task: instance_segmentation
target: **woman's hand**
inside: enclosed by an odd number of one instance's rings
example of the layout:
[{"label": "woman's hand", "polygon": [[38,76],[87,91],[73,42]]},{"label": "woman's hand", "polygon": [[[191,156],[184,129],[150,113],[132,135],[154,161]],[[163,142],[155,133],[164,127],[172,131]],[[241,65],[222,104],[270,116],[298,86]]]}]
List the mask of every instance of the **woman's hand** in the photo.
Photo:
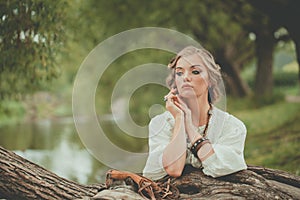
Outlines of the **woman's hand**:
[{"label": "woman's hand", "polygon": [[178,98],[176,94],[176,89],[171,89],[171,91],[165,96],[166,102],[166,109],[173,115],[174,119],[177,117],[181,116],[182,117],[184,116],[184,112],[183,111],[180,107],[180,106],[178,102]]},{"label": "woman's hand", "polygon": [[193,122],[192,112],[185,102],[181,98],[176,95],[176,91],[177,90],[173,89],[164,97],[167,98],[166,104],[166,108],[173,116],[176,120],[176,117],[180,117],[182,118],[184,123],[185,131],[190,140],[190,141],[194,142],[193,141],[198,138],[199,134],[197,133],[197,129]]},{"label": "woman's hand", "polygon": [[178,98],[178,100],[179,101],[175,102],[176,107],[177,106],[183,111],[184,115],[184,120],[185,128],[186,132],[190,139],[190,140],[194,140],[195,136],[196,127],[193,123],[192,112],[185,102],[180,98]]},{"label": "woman's hand", "polygon": [[162,163],[166,172],[171,176],[175,177],[179,177],[182,173],[183,169],[185,165],[186,153],[186,146],[187,148],[186,139],[186,134],[184,122],[184,112],[180,108],[178,101],[178,97],[176,94],[176,90],[172,89],[165,97],[166,101],[166,108],[174,117],[175,121],[172,133],[172,137],[169,143],[164,150],[162,158]]}]

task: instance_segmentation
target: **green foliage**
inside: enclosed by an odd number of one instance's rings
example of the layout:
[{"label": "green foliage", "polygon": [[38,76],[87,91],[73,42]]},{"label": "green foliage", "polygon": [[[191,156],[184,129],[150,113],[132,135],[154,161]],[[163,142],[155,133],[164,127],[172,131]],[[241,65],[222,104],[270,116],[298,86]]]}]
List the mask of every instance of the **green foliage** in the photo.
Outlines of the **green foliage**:
[{"label": "green foliage", "polygon": [[[177,30],[190,36],[199,41],[199,43],[220,57],[225,54],[229,54],[227,58],[226,62],[236,62],[238,67],[241,63],[246,63],[253,58],[253,41],[249,40],[247,33],[238,23],[234,22],[224,9],[226,5],[222,3],[213,3],[207,0],[201,2],[194,0],[185,2],[176,0],[171,2],[166,0],[158,1],[137,0],[129,1],[122,1],[118,0],[106,1],[91,0],[89,1],[77,1],[80,8],[76,19],[79,19],[74,23],[75,41],[81,41],[82,49],[90,50],[108,37],[126,30],[139,27],[162,27]],[[160,60],[156,57],[162,57],[160,52],[149,54],[142,54],[132,59],[123,59],[118,62],[118,67],[114,69],[109,68],[108,72],[101,78],[103,88],[97,88],[102,94],[97,96],[97,107],[101,107],[104,111],[109,111],[107,105],[111,102],[103,99],[110,96],[110,92],[115,80],[122,74],[134,67],[139,63],[156,62],[166,65],[170,58],[166,56]],[[77,31],[78,26],[81,26],[81,32]]]},{"label": "green foliage", "polygon": [[25,115],[25,109],[21,103],[20,102],[5,100],[1,101],[0,102],[0,126],[4,125],[5,124],[16,123],[21,121]]},{"label": "green foliage", "polygon": [[[273,75],[273,81],[274,87],[279,87],[286,86],[295,87],[298,83],[298,74],[295,72],[287,72],[280,70],[281,71],[277,70]],[[255,80],[254,81],[253,77],[246,78],[248,83],[251,88],[254,88],[254,84]]]},{"label": "green foliage", "polygon": [[274,85],[277,86],[296,86],[298,83],[298,74],[293,72],[287,72],[277,71],[279,72],[275,72],[274,77]]},{"label": "green foliage", "polygon": [[20,1],[16,0],[6,0],[0,2],[0,89],[0,99],[9,98],[18,98],[21,94],[25,94],[39,89],[44,86],[45,81],[50,80],[56,77],[60,74],[60,68],[56,62],[57,54],[62,46],[64,35],[64,23],[66,2],[58,0],[53,1],[33,0]]},{"label": "green foliage", "polygon": [[154,115],[162,113],[165,109],[165,104],[163,101],[163,97],[169,92],[168,89],[162,86],[148,84],[150,85],[146,85],[143,87],[138,89],[133,95],[130,102],[130,106],[129,108],[133,119],[138,125],[142,126],[146,126],[149,124],[150,120],[153,116]]},{"label": "green foliage", "polygon": [[[117,82],[121,77],[131,69],[147,63],[157,63],[166,64],[169,60],[173,54],[164,51],[151,49],[145,49],[143,50],[139,50],[128,53],[115,60],[106,70],[103,74],[99,82],[96,95],[96,102],[97,112],[102,114],[111,112],[110,108],[111,104],[112,93]],[[135,116],[134,118],[142,124],[147,123],[148,119],[143,121],[143,118],[149,114],[147,112],[151,104],[152,105],[156,102],[160,102],[164,95],[168,93],[167,89],[161,86],[157,87],[151,83],[150,85],[140,86],[141,88],[136,91],[131,97],[130,108],[130,112]],[[122,91],[127,95],[126,93],[128,85],[124,85]],[[142,77],[135,77],[139,79],[142,79]]]},{"label": "green foliage", "polygon": [[174,29],[191,36],[199,41],[201,45],[214,52],[222,52],[230,49],[231,53],[237,51],[239,56],[231,54],[231,59],[236,59],[240,62],[248,62],[253,52],[253,42],[250,41],[247,34],[239,24],[233,21],[227,11],[223,11],[227,4],[219,3],[213,3],[208,0],[201,1],[193,0],[185,2],[177,0],[171,2],[167,0],[157,1],[138,0],[128,1],[122,1],[118,0],[106,1],[91,0],[89,1],[82,1],[79,3],[81,7],[79,14],[79,22],[82,29],[81,35],[88,42],[92,41],[94,45],[98,44],[103,39],[123,31],[139,27],[162,27]]}]

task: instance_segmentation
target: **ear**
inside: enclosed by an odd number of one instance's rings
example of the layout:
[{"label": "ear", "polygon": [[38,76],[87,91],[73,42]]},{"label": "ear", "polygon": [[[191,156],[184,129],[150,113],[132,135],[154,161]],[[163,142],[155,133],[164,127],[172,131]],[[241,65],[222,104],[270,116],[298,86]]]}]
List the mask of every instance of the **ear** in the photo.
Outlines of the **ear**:
[{"label": "ear", "polygon": [[208,89],[211,89],[213,87],[211,82],[210,81],[209,79],[208,82]]}]

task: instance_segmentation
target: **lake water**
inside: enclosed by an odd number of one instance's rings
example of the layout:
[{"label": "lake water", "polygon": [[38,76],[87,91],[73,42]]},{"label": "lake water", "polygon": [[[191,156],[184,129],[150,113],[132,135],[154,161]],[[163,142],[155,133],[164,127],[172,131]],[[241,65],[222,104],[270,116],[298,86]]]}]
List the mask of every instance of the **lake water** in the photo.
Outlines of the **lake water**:
[{"label": "lake water", "polygon": [[12,150],[19,155],[29,160],[42,166],[58,175],[75,181],[82,184],[101,183],[105,182],[105,174],[108,168],[90,154],[82,143],[78,135],[72,118],[65,118],[57,120],[42,120],[37,122],[23,123],[15,125],[4,126],[0,127],[0,145],[7,149]]}]

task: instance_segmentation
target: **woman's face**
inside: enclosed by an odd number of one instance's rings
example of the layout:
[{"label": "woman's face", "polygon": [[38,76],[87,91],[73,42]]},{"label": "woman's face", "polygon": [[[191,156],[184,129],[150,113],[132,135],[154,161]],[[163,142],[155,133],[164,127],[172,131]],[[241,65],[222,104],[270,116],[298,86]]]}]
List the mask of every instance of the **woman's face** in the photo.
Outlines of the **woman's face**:
[{"label": "woman's face", "polygon": [[198,55],[194,54],[195,55],[186,56],[179,59],[175,67],[175,82],[179,95],[184,98],[197,98],[202,97],[207,99],[208,93],[209,80],[207,68],[205,66],[203,62]]}]

